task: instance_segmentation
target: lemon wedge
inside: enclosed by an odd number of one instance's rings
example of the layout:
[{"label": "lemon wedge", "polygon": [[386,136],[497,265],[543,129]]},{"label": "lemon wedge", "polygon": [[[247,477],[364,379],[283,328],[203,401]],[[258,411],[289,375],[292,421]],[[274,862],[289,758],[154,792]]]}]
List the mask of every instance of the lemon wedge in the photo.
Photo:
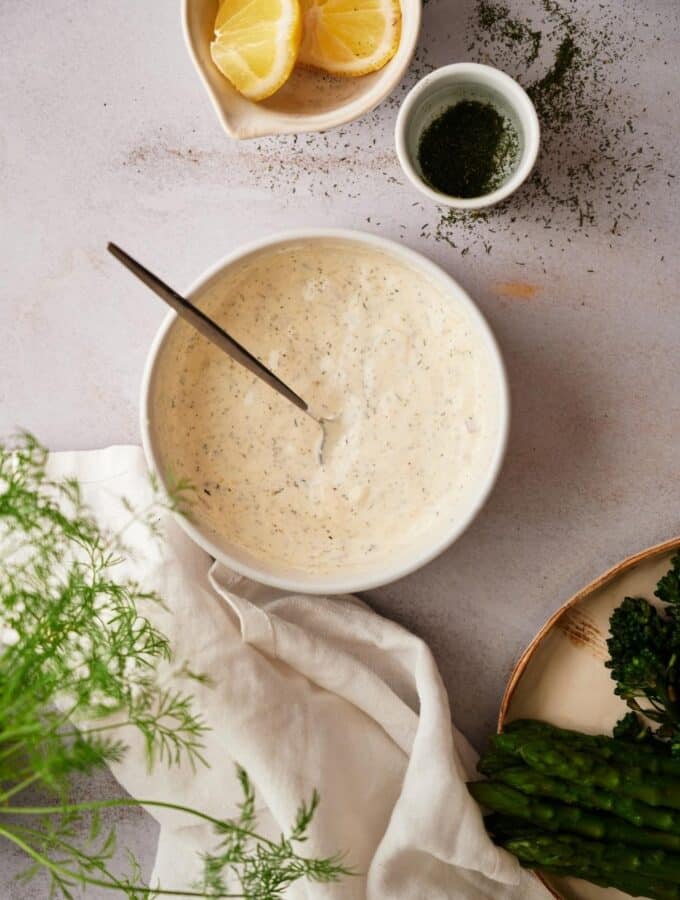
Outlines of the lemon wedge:
[{"label": "lemon wedge", "polygon": [[399,0],[301,0],[303,27],[303,37],[298,58],[299,63],[323,70],[334,75],[352,77],[364,75],[377,70],[384,66],[395,53],[399,44],[401,25],[401,13]]},{"label": "lemon wedge", "polygon": [[272,95],[286,82],[295,64],[301,39],[301,18],[299,0],[222,0],[215,23],[215,34],[210,48],[213,61],[222,73],[242,95],[253,101],[262,100]]}]

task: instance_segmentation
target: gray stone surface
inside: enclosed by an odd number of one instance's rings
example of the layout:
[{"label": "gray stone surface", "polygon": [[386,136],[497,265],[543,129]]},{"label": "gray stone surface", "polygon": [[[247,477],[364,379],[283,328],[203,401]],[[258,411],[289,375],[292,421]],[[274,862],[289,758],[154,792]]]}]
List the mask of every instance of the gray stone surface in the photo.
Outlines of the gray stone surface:
[{"label": "gray stone surface", "polygon": [[[489,319],[505,353],[513,395],[513,426],[507,461],[496,490],[476,522],[449,552],[413,576],[367,596],[376,609],[411,628],[431,644],[448,690],[455,721],[478,745],[493,727],[501,694],[514,660],[547,616],[573,592],[623,556],[679,532],[680,486],[677,445],[680,434],[680,330],[677,196],[666,173],[678,168],[677,94],[680,29],[676,0],[634,4],[608,0],[635,43],[625,62],[606,69],[616,96],[637,123],[641,145],[654,145],[661,155],[614,236],[613,215],[603,214],[592,227],[574,227],[579,214],[560,214],[549,229],[523,215],[521,193],[514,202],[518,222],[495,229],[493,222],[452,233],[458,248],[422,234],[435,229],[440,215],[404,182],[393,153],[392,130],[400,92],[364,121],[324,136],[233,144],[222,133],[183,46],[178,3],[54,0],[49,4],[0,4],[1,137],[3,226],[0,381],[0,433],[28,427],[52,448],[85,448],[138,440],[137,397],[144,356],[165,311],[103,252],[107,239],[115,240],[182,287],[216,259],[245,240],[299,224],[359,227],[402,241],[435,259],[471,293]],[[470,3],[432,0],[426,5],[420,67],[468,58]],[[149,868],[157,834],[153,820],[137,811],[118,815],[122,838]],[[11,880],[20,858],[0,841],[0,898],[46,897],[44,882],[20,889]],[[109,796],[118,790],[110,777],[79,787],[84,796]],[[574,7],[593,16],[589,0],[576,0]],[[513,0],[513,9],[529,8],[528,0]]]}]

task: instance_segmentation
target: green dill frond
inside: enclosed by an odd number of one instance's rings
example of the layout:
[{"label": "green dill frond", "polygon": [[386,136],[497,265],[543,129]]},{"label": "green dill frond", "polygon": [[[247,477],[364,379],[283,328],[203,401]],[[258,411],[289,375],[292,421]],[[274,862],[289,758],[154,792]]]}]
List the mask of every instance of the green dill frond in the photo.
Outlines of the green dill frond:
[{"label": "green dill frond", "polygon": [[[0,446],[0,841],[12,844],[27,856],[26,880],[45,870],[51,879],[49,897],[76,898],[86,886],[96,886],[133,900],[173,893],[171,887],[146,888],[136,859],[128,853],[126,875],[115,874],[116,830],[102,828],[101,810],[138,804],[128,799],[75,803],[71,797],[72,777],[123,760],[127,749],[120,729],[131,726],[142,735],[149,765],[205,764],[201,745],[206,726],[194,709],[191,696],[158,683],[158,665],[171,659],[170,643],[139,610],[150,603],[162,604],[161,598],[129,579],[116,578],[115,569],[127,553],[120,537],[105,533],[84,506],[77,480],[52,481],[46,476],[47,451],[30,435],[21,435],[13,447]],[[301,805],[289,836],[273,842],[256,833],[255,791],[244,769],[237,772],[243,795],[237,819],[220,821],[195,810],[159,801],[141,801],[144,805],[171,808],[215,827],[217,850],[205,856],[201,893],[180,891],[183,896],[241,896],[257,900],[277,900],[295,880],[332,881],[347,873],[339,858],[309,859],[296,855],[291,842],[304,841],[319,801],[316,791],[309,803]],[[132,520],[157,531],[157,505],[139,513],[125,501]],[[53,794],[55,805],[34,807],[25,800],[31,787]],[[207,686],[210,680],[183,664],[178,675]],[[182,484],[167,505],[174,509],[189,486]]]},{"label": "green dill frond", "polygon": [[[24,435],[13,448],[0,447],[0,781],[22,782],[22,775],[59,792],[67,787],[69,774],[121,759],[126,746],[90,732],[102,721],[133,725],[143,734],[149,761],[178,762],[186,755],[193,765],[202,760],[199,743],[205,727],[191,709],[191,697],[160,689],[155,682],[158,664],[171,658],[168,640],[138,611],[145,604],[161,600],[132,581],[114,577],[122,555],[116,537],[106,534],[85,509],[76,480],[50,481],[46,475],[47,453],[32,436]],[[69,720],[82,726],[75,738]]]},{"label": "green dill frond", "polygon": [[141,690],[129,711],[129,720],[144,736],[148,764],[151,769],[157,761],[168,766],[177,765],[186,759],[194,769],[197,763],[207,764],[201,754],[202,736],[207,729],[200,717],[193,713],[191,699],[172,689],[160,690],[153,686],[149,689]]},{"label": "green dill frond", "polygon": [[255,822],[255,792],[246,770],[240,766],[237,766],[237,775],[243,794],[243,799],[239,806],[239,813],[238,824],[241,829],[251,829]]},{"label": "green dill frond", "polygon": [[310,802],[307,804],[303,802],[299,807],[290,837],[290,841],[304,842],[307,838],[307,831],[318,806],[320,798],[318,792],[314,789]]},{"label": "green dill frond", "polygon": [[309,802],[301,803],[288,835],[281,835],[278,841],[269,840],[256,833],[255,798],[253,787],[246,773],[241,767],[237,767],[237,774],[243,793],[243,800],[239,806],[240,814],[237,819],[218,823],[215,830],[222,840],[214,853],[204,855],[203,879],[194,887],[206,897],[215,897],[234,889],[236,883],[242,896],[251,900],[279,900],[293,883],[302,879],[320,883],[337,881],[344,875],[355,874],[343,862],[341,855],[318,858],[308,858],[297,853],[292,844],[306,841],[309,829],[321,798],[315,790]]}]

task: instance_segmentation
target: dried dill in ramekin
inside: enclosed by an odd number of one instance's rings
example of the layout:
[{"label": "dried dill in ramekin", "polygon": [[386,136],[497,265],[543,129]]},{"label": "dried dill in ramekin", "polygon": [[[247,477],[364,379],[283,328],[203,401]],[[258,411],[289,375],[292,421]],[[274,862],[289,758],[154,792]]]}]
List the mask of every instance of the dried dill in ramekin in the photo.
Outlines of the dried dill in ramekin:
[{"label": "dried dill in ramekin", "polygon": [[443,111],[425,128],[418,145],[418,160],[423,176],[433,188],[452,197],[473,198],[487,195],[499,187],[511,173],[518,158],[519,140],[513,124],[490,103],[472,99],[463,99]]}]

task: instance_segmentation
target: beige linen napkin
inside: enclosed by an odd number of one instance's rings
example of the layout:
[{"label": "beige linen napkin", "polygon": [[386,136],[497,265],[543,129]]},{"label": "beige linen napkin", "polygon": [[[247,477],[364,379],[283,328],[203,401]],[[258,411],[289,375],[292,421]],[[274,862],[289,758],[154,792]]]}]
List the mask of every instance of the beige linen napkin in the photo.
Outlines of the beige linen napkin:
[{"label": "beige linen napkin", "polygon": [[[140,523],[131,525],[123,536],[132,556],[120,571],[161,594],[168,609],[150,605],[142,611],[170,638],[175,658],[160,674],[175,680],[183,663],[211,677],[211,685],[181,685],[194,692],[196,705],[210,727],[204,744],[209,767],[146,770],[142,742],[134,731],[126,735],[131,748],[123,763],[112,767],[116,778],[134,796],[149,800],[171,800],[222,818],[234,815],[240,795],[233,764],[244,766],[256,787],[260,830],[275,836],[289,827],[300,801],[317,789],[322,797],[304,852],[310,855],[346,853],[348,863],[362,874],[329,885],[297,884],[288,892],[291,898],[359,900],[540,900],[550,895],[486,836],[478,809],[464,786],[474,767],[474,752],[451,724],[448,699],[431,652],[421,640],[352,597],[287,596],[229,573],[189,540],[168,512],[158,516],[163,539],[155,541]],[[152,493],[142,451],[135,447],[114,447],[107,450],[51,454],[50,475],[78,477],[85,501],[105,528],[118,532],[130,519],[120,497],[127,497],[138,510],[151,503]],[[185,890],[201,869],[197,852],[213,847],[213,834],[180,815],[152,810],[162,827],[152,883]]]}]

